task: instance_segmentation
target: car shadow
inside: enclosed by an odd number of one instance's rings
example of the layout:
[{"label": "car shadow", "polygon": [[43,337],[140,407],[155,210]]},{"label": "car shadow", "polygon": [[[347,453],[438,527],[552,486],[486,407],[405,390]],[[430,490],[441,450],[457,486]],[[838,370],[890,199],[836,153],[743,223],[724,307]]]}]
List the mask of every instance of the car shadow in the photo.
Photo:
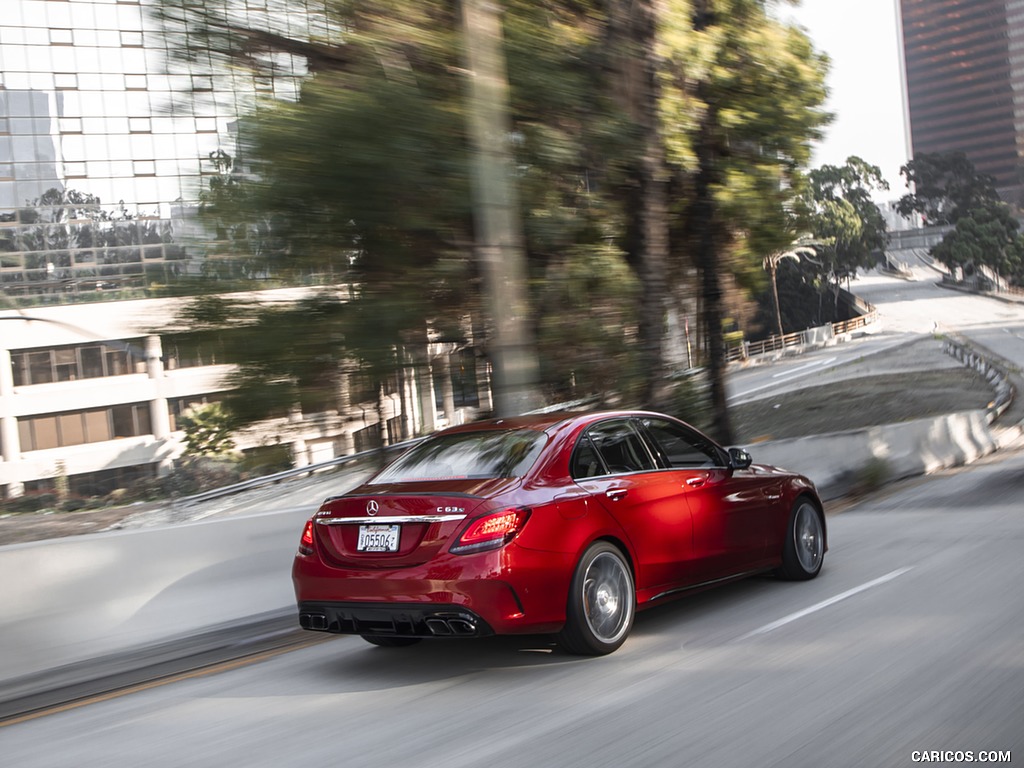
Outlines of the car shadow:
[{"label": "car shadow", "polygon": [[534,673],[539,678],[549,678],[554,669],[582,664],[603,666],[635,663],[638,656],[649,653],[651,644],[697,642],[705,621],[713,617],[720,624],[725,616],[726,632],[739,633],[743,616],[742,605],[787,585],[770,577],[754,577],[680,598],[641,612],[637,615],[631,635],[623,647],[611,655],[600,657],[578,656],[562,651],[552,635],[500,636],[476,639],[429,639],[408,647],[390,648],[371,646],[359,638],[348,636],[333,638],[306,652],[310,656],[303,662],[300,685],[305,692],[355,692],[406,687],[482,674],[497,675],[514,670],[517,681],[529,680]]},{"label": "car shadow", "polygon": [[398,688],[454,679],[483,672],[514,670],[520,673],[535,669],[583,662],[586,658],[565,654],[550,635],[499,636],[475,639],[428,639],[409,647],[389,648],[372,646],[358,637],[342,636],[317,645],[315,655],[303,664],[303,685],[306,691],[326,689],[337,692],[352,692]]}]

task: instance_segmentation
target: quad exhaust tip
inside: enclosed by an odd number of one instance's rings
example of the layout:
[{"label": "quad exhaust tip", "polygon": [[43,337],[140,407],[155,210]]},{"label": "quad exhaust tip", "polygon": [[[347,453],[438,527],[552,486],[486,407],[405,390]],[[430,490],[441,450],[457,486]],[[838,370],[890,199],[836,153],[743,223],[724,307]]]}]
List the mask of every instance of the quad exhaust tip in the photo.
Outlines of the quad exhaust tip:
[{"label": "quad exhaust tip", "polygon": [[447,620],[437,618],[430,618],[425,621],[426,624],[431,633],[435,636],[450,636],[454,633]]},{"label": "quad exhaust tip", "polygon": [[299,615],[299,619],[300,627],[311,630],[326,631],[328,626],[327,617],[323,614],[308,614],[304,613]]},{"label": "quad exhaust tip", "polygon": [[[441,637],[449,637],[453,636],[468,637],[478,634],[478,627],[475,621],[468,617],[445,617],[436,616],[425,619],[424,623],[432,636]],[[328,619],[325,614],[317,613],[300,613],[299,618],[299,625],[304,629],[318,631],[330,631]]]},{"label": "quad exhaust tip", "polygon": [[478,631],[477,624],[470,619],[461,617],[444,618],[440,617],[433,617],[425,620],[425,622],[428,628],[434,636],[457,636],[466,637],[476,635]]}]

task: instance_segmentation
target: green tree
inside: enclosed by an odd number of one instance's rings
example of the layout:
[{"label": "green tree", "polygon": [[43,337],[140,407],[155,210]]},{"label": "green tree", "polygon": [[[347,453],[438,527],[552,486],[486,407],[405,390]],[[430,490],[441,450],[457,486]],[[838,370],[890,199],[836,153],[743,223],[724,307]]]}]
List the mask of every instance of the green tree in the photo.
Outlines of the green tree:
[{"label": "green tree", "polygon": [[663,113],[669,157],[682,191],[676,211],[682,226],[672,228],[677,236],[673,251],[695,266],[701,282],[700,292],[713,413],[712,432],[723,442],[733,441],[724,387],[725,366],[723,281],[727,275],[742,282],[761,266],[763,255],[783,249],[791,240],[789,201],[810,156],[810,143],[830,117],[824,111],[826,58],[815,52],[808,38],[798,30],[776,21],[769,12],[770,3],[757,0],[673,0],[666,15],[672,24],[663,31],[662,50],[665,59]]},{"label": "green tree", "polygon": [[817,255],[816,247],[820,247],[820,243],[816,243],[807,235],[796,238],[787,248],[777,250],[763,257],[763,267],[769,274],[773,308],[778,336],[783,337],[785,333],[778,291],[777,274],[780,264],[787,259],[798,261],[803,257],[812,258]]},{"label": "green tree", "polygon": [[901,174],[905,179],[909,192],[900,199],[897,209],[905,218],[920,213],[928,226],[953,225],[968,211],[981,205],[998,201],[994,178],[977,172],[973,164],[962,151],[941,153],[919,153],[908,163],[901,167]]},{"label": "green tree", "polygon": [[[697,274],[719,437],[731,440],[724,400],[723,294],[735,284],[753,285],[763,256],[788,244],[786,203],[822,123],[824,58],[815,53],[805,35],[772,19],[768,2],[745,0],[651,3],[508,0],[503,19],[509,68],[511,123],[508,139],[515,155],[534,306],[550,306],[557,295],[602,308],[601,332],[586,336],[582,324],[559,324],[537,312],[532,320],[551,354],[544,362],[549,392],[578,391],[574,384],[596,380],[553,341],[562,332],[561,348],[606,350],[605,388],[629,389],[638,380],[616,345],[635,344],[642,382],[639,399],[656,404],[665,386],[665,313]],[[469,199],[469,157],[458,18],[453,4],[439,0],[326,2],[321,35],[283,26],[283,15],[268,13],[242,28],[242,0],[159,0],[164,22],[191,63],[212,60],[214,72],[229,65],[269,74],[275,54],[303,58],[311,71],[296,102],[265,104],[250,121],[244,154],[253,190],[236,198],[273,221],[288,261],[320,264],[331,261],[344,270],[350,314],[336,326],[344,356],[380,364],[423,341],[429,326],[454,336],[464,315],[485,316]],[[618,290],[601,276],[619,274],[624,260],[633,270],[638,290]]]},{"label": "green tree", "polygon": [[879,167],[868,163],[856,156],[850,156],[843,166],[825,165],[808,173],[807,192],[805,198],[810,228],[816,237],[828,242],[828,246],[820,250],[830,278],[837,283],[856,274],[857,270],[872,266],[875,253],[884,249],[887,242],[887,227],[883,216],[871,197],[873,193],[888,191],[889,187]]},{"label": "green tree", "polygon": [[220,457],[231,453],[235,447],[232,437],[232,420],[228,413],[221,407],[220,402],[190,407],[179,418],[179,423],[184,432],[185,455],[191,457]]},{"label": "green tree", "polygon": [[1018,280],[1024,275],[1024,238],[1019,231],[1020,223],[1011,213],[1007,204],[991,203],[978,205],[962,213],[958,218],[956,225],[930,253],[953,272],[961,271],[964,275],[970,275],[976,267],[986,267],[992,270],[997,277],[1012,277]]},{"label": "green tree", "polygon": [[998,277],[1020,278],[1022,267],[1022,239],[1019,233],[1019,222],[1006,204],[1000,201],[992,177],[979,173],[962,152],[919,154],[901,170],[913,191],[902,198],[898,210],[905,215],[921,213],[928,224],[946,224],[954,227],[930,253],[953,271],[969,276],[978,268],[988,268]]}]

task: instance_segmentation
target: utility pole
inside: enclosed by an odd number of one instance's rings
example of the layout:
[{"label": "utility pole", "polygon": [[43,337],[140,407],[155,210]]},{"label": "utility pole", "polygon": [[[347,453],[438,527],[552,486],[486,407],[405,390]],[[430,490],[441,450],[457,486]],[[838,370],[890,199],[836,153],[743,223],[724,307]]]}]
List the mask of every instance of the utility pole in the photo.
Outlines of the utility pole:
[{"label": "utility pole", "polygon": [[526,260],[519,217],[520,213],[513,175],[513,163],[509,147],[511,128],[508,112],[509,94],[504,54],[500,10],[497,0],[462,0],[462,16],[468,71],[468,125],[473,147],[472,172],[477,253],[483,269],[485,291],[491,314],[492,330],[488,346],[493,368],[492,386],[495,415],[511,416],[537,408],[541,403],[538,387],[539,368],[530,332]]}]

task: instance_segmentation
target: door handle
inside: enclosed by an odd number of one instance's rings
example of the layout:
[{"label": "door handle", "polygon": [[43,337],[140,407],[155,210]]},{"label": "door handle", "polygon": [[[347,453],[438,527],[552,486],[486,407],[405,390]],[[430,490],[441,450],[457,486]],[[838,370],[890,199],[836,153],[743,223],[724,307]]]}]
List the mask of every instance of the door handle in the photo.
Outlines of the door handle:
[{"label": "door handle", "polygon": [[685,482],[685,485],[691,488],[698,488],[704,486],[706,481],[705,478],[699,477],[688,478]]},{"label": "door handle", "polygon": [[606,491],[606,496],[613,501],[617,501],[621,499],[627,495],[628,490],[623,488],[617,488]]}]

